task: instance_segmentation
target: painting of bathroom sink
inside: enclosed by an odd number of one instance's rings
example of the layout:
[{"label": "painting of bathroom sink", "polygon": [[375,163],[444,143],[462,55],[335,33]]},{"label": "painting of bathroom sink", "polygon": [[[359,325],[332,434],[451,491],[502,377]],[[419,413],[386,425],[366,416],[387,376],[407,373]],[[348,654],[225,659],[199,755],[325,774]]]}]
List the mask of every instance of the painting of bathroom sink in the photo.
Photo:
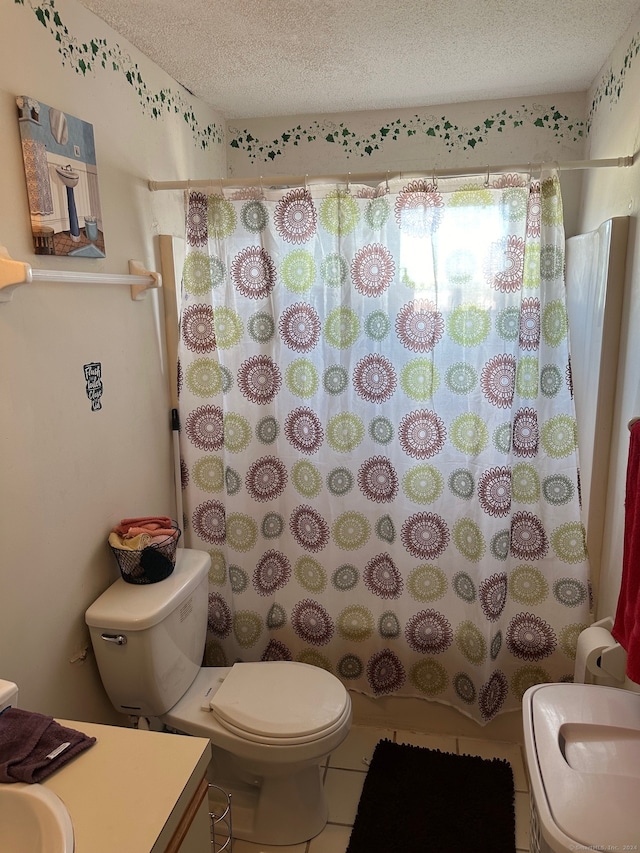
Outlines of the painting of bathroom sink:
[{"label": "painting of bathroom sink", "polygon": [[27,96],[21,96],[16,99],[31,223],[35,254],[104,258],[105,246],[99,193],[95,146],[92,125],[77,118]]},{"label": "painting of bathroom sink", "polygon": [[54,793],[44,786],[39,784],[14,783],[0,785],[0,833],[2,850],[13,853],[74,853],[74,838],[73,825],[69,814],[64,804]]},{"label": "painting of bathroom sink", "polygon": [[80,175],[78,172],[74,171],[70,165],[63,167],[58,166],[54,169],[57,175],[65,186],[72,188],[78,185]]}]

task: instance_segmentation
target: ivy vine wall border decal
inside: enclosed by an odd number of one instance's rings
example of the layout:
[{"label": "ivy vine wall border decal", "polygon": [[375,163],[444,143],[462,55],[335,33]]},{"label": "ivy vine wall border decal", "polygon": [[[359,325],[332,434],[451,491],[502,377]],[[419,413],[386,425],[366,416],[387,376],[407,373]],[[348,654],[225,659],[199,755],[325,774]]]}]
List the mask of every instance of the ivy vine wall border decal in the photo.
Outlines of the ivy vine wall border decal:
[{"label": "ivy vine wall border decal", "polygon": [[617,104],[622,94],[626,76],[640,50],[640,31],[632,39],[623,58],[621,71],[617,74],[611,69],[603,75],[595,91],[586,121],[572,119],[554,106],[534,105],[530,107],[523,104],[514,111],[503,110],[488,116],[479,124],[470,129],[457,126],[446,116],[421,115],[417,113],[408,120],[398,119],[388,122],[367,136],[355,133],[344,121],[339,123],[329,120],[323,122],[313,121],[287,128],[275,139],[264,141],[248,130],[228,125],[229,145],[245,153],[251,162],[272,162],[292,146],[296,147],[305,142],[323,141],[341,148],[347,157],[367,157],[382,149],[384,143],[423,133],[428,137],[440,140],[449,153],[456,149],[469,151],[487,142],[491,134],[502,133],[508,129],[516,129],[525,125],[550,131],[558,142],[563,140],[574,143],[588,136],[600,105],[608,101],[610,108]]},{"label": "ivy vine wall border decal", "polygon": [[164,113],[180,115],[189,127],[196,145],[205,150],[215,143],[222,145],[225,141],[225,129],[214,123],[204,126],[200,125],[191,106],[179,91],[167,87],[153,93],[144,80],[139,65],[116,43],[111,47],[105,38],[93,38],[86,42],[79,42],[64,24],[53,0],[26,0],[14,0],[15,4],[29,7],[39,21],[54,38],[64,67],[70,67],[81,76],[94,75],[99,68],[122,74],[138,96],[143,114],[158,120]]},{"label": "ivy vine wall border decal", "polygon": [[640,51],[640,32],[634,35],[626,51],[622,61],[622,67],[616,75],[611,67],[603,76],[594,93],[588,115],[587,122],[587,133],[589,133],[598,110],[601,104],[608,100],[610,108],[619,102],[624,86],[625,78],[630,70],[634,60]]},{"label": "ivy vine wall border decal", "polygon": [[[612,107],[619,101],[624,87],[625,78],[640,50],[640,31],[632,39],[623,58],[621,70],[616,74],[612,68],[604,74],[594,93],[586,122],[574,120],[552,106],[522,106],[513,112],[503,110],[489,116],[471,129],[458,127],[445,116],[415,115],[408,120],[398,119],[388,122],[368,135],[357,134],[344,123],[310,121],[306,126],[299,124],[282,132],[277,139],[266,141],[258,139],[249,130],[229,127],[230,147],[244,151],[251,162],[271,162],[289,147],[318,140],[341,147],[347,156],[366,157],[381,149],[382,144],[421,133],[443,142],[448,152],[457,149],[472,150],[488,141],[489,135],[528,124],[551,131],[556,139],[575,142],[589,133],[598,109],[607,100]],[[214,123],[201,127],[191,105],[180,92],[167,87],[153,93],[143,78],[138,64],[116,43],[111,47],[105,38],[93,38],[86,42],[79,42],[64,24],[53,0],[14,0],[15,4],[30,8],[38,20],[56,40],[63,64],[84,77],[100,68],[122,74],[138,96],[143,113],[157,120],[164,113],[180,115],[189,127],[196,145],[205,150],[212,144],[224,144],[226,130]]]},{"label": "ivy vine wall border decal", "polygon": [[387,141],[394,142],[404,136],[409,137],[422,133],[429,137],[440,140],[449,152],[456,149],[471,150],[487,142],[492,134],[504,132],[508,128],[517,128],[527,123],[550,131],[557,140],[579,141],[585,134],[585,125],[583,121],[572,119],[552,106],[535,105],[531,107],[523,105],[517,110],[511,112],[505,109],[486,117],[482,123],[470,128],[464,128],[452,123],[447,116],[420,115],[416,113],[409,119],[398,119],[386,123],[368,135],[357,134],[344,122],[337,123],[331,120],[320,122],[312,120],[305,126],[299,124],[286,130],[276,139],[268,141],[261,140],[248,130],[229,126],[230,147],[244,151],[251,162],[261,161],[268,162],[283,154],[288,147],[318,140],[340,147],[348,157],[367,157],[380,150]]}]

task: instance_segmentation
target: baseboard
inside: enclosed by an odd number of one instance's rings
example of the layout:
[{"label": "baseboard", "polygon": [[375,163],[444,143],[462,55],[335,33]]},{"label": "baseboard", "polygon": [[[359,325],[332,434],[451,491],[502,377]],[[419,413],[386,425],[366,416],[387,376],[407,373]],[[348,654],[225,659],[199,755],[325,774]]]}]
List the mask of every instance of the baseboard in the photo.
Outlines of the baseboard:
[{"label": "baseboard", "polygon": [[453,707],[437,702],[417,698],[399,697],[370,697],[350,690],[353,712],[353,724],[451,735],[459,737],[472,737],[523,744],[523,730],[522,715],[520,711],[513,711],[499,715],[487,724],[482,726]]}]

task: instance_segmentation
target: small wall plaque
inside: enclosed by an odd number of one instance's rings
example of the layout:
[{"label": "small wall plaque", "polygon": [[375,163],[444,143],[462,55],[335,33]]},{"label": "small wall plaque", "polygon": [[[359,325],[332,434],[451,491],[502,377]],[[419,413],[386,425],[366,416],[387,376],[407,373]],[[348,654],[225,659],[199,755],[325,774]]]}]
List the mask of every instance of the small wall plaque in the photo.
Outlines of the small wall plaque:
[{"label": "small wall plaque", "polygon": [[88,398],[91,402],[91,411],[97,411],[103,407],[100,401],[103,391],[103,386],[101,376],[101,363],[96,362],[90,363],[84,365],[84,373],[86,384],[86,393]]}]

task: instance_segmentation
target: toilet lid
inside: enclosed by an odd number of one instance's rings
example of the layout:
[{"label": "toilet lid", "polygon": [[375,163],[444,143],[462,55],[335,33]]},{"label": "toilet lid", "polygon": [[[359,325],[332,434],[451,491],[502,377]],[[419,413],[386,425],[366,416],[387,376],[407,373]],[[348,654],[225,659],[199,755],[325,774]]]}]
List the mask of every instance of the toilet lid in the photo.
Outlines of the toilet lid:
[{"label": "toilet lid", "polygon": [[222,725],[234,731],[246,733],[249,739],[260,738],[312,739],[333,729],[342,721],[348,701],[348,694],[341,682],[327,671],[317,667],[297,662],[271,661],[265,662],[235,664],[210,701],[211,711]]}]

